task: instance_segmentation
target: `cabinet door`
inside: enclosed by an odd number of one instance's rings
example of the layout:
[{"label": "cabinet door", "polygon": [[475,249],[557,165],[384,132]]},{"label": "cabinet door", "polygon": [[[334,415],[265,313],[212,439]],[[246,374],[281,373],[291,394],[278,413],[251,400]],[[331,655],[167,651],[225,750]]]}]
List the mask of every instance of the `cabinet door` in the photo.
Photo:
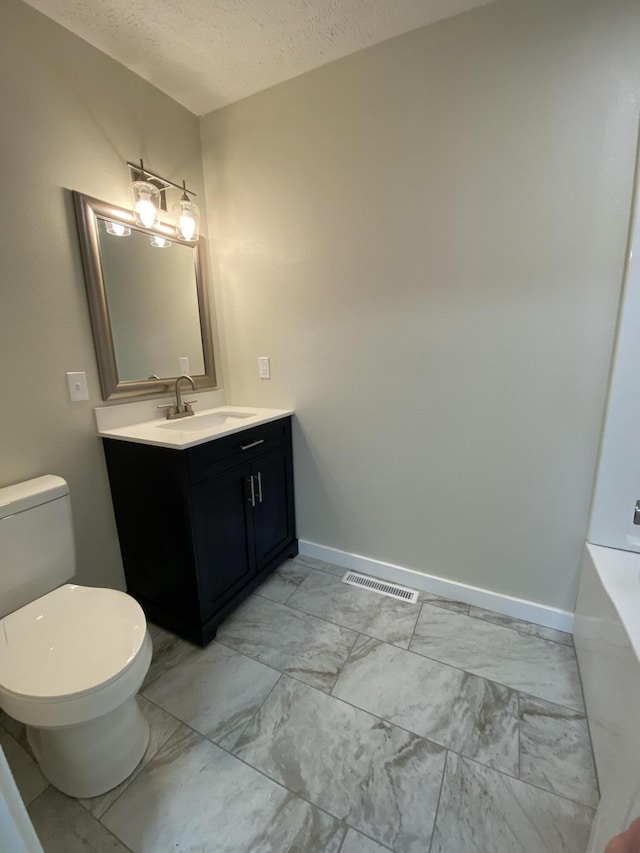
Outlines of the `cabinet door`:
[{"label": "cabinet door", "polygon": [[254,481],[255,505],[253,516],[257,570],[259,571],[290,541],[295,537],[294,520],[292,458],[290,446],[286,446],[267,454],[252,464],[251,473]]},{"label": "cabinet door", "polygon": [[192,491],[193,534],[200,591],[202,615],[205,620],[246,584],[255,571],[253,550],[251,497],[248,488],[250,481],[250,466],[245,466],[230,471],[196,486]]}]

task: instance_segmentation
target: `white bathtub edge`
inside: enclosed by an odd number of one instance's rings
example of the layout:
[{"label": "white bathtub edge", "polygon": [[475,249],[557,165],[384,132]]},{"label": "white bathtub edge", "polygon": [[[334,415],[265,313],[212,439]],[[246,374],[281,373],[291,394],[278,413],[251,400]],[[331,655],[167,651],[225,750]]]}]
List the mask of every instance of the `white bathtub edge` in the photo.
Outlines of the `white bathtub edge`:
[{"label": "white bathtub edge", "polygon": [[469,585],[461,582],[449,580],[404,567],[322,545],[301,539],[299,543],[299,554],[305,556],[331,563],[344,568],[369,574],[381,579],[411,587],[420,591],[443,596],[465,603],[494,611],[501,614],[570,633],[573,629],[574,613]]},{"label": "white bathtub edge", "polygon": [[640,661],[631,641],[629,629],[634,627],[635,621],[627,619],[630,608],[636,612],[640,603],[640,591],[637,572],[640,565],[640,555],[602,546],[595,546],[587,543],[584,550],[576,609],[574,640],[583,688],[601,796],[592,827],[586,853],[601,853],[609,840],[628,825],[640,812],[640,731],[637,724],[638,709],[640,705]]},{"label": "white bathtub edge", "polygon": [[633,552],[586,543],[586,547],[595,565],[599,567],[600,579],[623,625],[636,656],[640,662],[640,621],[638,617],[638,603],[640,599],[640,553]]}]

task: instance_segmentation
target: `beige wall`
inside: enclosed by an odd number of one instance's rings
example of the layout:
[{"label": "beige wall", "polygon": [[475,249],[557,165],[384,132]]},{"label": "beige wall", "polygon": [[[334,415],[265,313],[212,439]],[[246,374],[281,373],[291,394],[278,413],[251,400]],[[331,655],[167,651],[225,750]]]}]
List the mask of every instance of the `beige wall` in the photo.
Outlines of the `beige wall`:
[{"label": "beige wall", "polygon": [[[46,473],[60,474],[70,483],[78,553],[78,581],[90,584],[123,586],[122,568],[101,445],[95,434],[93,407],[102,404],[70,193],[71,188],[120,205],[128,205],[128,172],[124,161],[143,157],[148,167],[197,189],[203,187],[198,119],[132,73],[17,0],[2,0],[0,7],[0,81],[2,198],[0,204],[0,486]],[[91,400],[83,403],[69,403],[65,371],[87,371]]]},{"label": "beige wall", "polygon": [[[602,414],[627,232],[640,93],[640,7],[635,0],[499,0],[494,4],[372,48],[213,114],[202,121],[219,307],[225,342],[223,367],[234,403],[296,406],[296,465],[299,535],[305,539],[556,606],[572,608]],[[81,582],[121,586],[122,572],[105,470],[91,411],[101,400],[69,188],[120,204],[127,204],[126,160],[143,156],[150,167],[199,188],[202,182],[197,118],[137,77],[17,0],[0,3],[0,73],[2,200],[0,211],[0,485],[49,472],[62,474],[71,484]],[[69,403],[64,373],[86,369],[92,398],[86,403]],[[273,380],[257,380],[257,355],[271,355]]]},{"label": "beige wall", "polygon": [[[204,117],[202,131],[210,226],[218,264],[218,307],[224,332],[227,390],[233,404],[294,405],[298,424],[295,449],[298,531],[301,538],[557,607],[573,609],[580,549],[585,533],[622,273],[631,196],[640,96],[640,5],[634,0],[503,0],[374,47]],[[271,356],[273,381],[257,379],[257,356]]]}]

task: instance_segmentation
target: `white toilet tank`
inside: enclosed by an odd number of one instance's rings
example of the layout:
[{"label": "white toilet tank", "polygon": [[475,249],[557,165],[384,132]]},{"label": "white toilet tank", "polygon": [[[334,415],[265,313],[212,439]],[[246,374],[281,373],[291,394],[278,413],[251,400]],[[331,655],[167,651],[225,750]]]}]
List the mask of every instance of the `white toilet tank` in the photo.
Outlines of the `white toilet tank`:
[{"label": "white toilet tank", "polygon": [[69,581],[75,574],[75,551],[69,491],[66,481],[58,476],[47,475],[0,489],[0,618]]}]

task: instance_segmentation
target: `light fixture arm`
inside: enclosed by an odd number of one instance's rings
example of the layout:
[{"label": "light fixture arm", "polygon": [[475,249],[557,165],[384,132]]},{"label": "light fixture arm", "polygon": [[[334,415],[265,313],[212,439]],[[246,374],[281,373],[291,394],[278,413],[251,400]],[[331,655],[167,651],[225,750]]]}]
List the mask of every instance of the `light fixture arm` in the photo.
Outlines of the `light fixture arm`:
[{"label": "light fixture arm", "polygon": [[164,185],[157,188],[160,190],[170,187],[181,190],[186,194],[197,197],[196,193],[187,188],[184,179],[181,185],[171,181],[145,168],[142,159],[138,165],[127,160],[127,165],[131,170],[135,180],[146,179],[150,178]]}]

